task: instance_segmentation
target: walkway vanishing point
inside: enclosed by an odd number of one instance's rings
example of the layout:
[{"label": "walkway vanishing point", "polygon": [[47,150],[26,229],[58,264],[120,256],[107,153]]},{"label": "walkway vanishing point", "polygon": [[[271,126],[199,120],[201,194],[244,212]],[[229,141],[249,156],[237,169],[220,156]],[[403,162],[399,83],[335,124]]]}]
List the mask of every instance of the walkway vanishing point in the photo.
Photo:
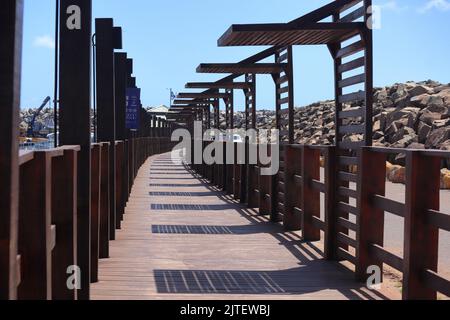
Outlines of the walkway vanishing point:
[{"label": "walkway vanishing point", "polygon": [[354,280],[353,273],[338,263],[323,260],[322,244],[302,242],[300,232],[285,232],[281,224],[271,223],[268,217],[259,216],[256,210],[247,208],[225,193],[210,185],[207,181],[188,169],[182,163],[173,163],[168,155],[150,157],[139,171],[125,214],[122,229],[117,232],[116,241],[111,242],[110,259],[99,261],[99,282],[92,285],[92,299],[121,300],[134,299],[222,299],[226,300],[291,299],[337,300],[346,299],[385,299],[397,297],[392,290],[372,291]]}]

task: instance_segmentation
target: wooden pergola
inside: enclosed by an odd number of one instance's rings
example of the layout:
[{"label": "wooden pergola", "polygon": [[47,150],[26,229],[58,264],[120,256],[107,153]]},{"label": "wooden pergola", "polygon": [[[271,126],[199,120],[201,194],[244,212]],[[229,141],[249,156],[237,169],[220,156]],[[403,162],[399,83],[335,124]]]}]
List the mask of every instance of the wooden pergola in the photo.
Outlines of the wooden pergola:
[{"label": "wooden pergola", "polygon": [[[289,144],[294,144],[294,99],[293,86],[292,47],[298,45],[326,45],[330,51],[334,64],[336,115],[336,142],[337,152],[335,159],[340,171],[336,174],[339,195],[336,204],[344,218],[355,211],[349,203],[349,198],[355,198],[358,193],[350,188],[350,182],[359,182],[358,175],[351,169],[359,164],[354,152],[362,146],[370,146],[372,142],[372,108],[373,76],[372,31],[368,26],[370,14],[369,9],[372,4],[370,0],[338,0],[288,23],[262,24],[248,24],[232,25],[218,40],[218,46],[259,46],[263,45],[272,47],[237,63],[216,63],[200,64],[197,69],[197,73],[226,73],[230,75],[214,83],[189,83],[185,87],[194,88],[208,88],[204,93],[212,93],[224,86],[231,91],[235,89],[232,81],[245,74],[245,82],[238,87],[243,88],[246,98],[246,113],[245,129],[256,128],[256,87],[255,83],[257,74],[271,74],[276,87],[276,129],[280,130],[280,137],[288,137]],[[278,221],[278,185],[283,181],[275,175],[272,182],[272,219]],[[364,90],[351,92],[352,86],[364,84]],[[362,138],[356,141],[347,139],[349,135],[357,135]],[[242,191],[242,198],[250,198],[252,188],[248,188],[246,196]],[[272,56],[274,57],[274,63],[260,62]],[[233,128],[232,121],[227,121],[227,128]],[[242,172],[243,178],[248,174]],[[353,73],[348,76],[348,71]]]}]

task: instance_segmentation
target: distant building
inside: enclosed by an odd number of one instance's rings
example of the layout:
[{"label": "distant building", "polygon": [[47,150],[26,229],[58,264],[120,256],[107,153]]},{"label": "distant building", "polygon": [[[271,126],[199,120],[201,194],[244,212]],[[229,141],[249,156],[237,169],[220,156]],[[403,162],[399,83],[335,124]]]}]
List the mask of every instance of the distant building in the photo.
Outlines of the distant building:
[{"label": "distant building", "polygon": [[157,117],[162,119],[166,119],[166,116],[169,110],[169,109],[167,106],[163,105],[160,106],[147,108],[147,112],[152,115],[156,115]]}]

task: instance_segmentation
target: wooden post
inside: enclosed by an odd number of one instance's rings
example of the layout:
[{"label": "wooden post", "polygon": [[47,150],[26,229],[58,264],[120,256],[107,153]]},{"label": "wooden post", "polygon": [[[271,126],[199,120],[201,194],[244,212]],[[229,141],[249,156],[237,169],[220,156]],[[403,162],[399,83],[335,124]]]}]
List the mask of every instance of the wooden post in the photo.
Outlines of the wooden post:
[{"label": "wooden post", "polygon": [[127,67],[127,54],[122,52],[114,53],[114,67],[115,89],[115,99],[116,133],[116,139],[119,140],[125,141],[127,136],[126,133],[126,101]]},{"label": "wooden post", "polygon": [[100,207],[101,169],[101,165],[102,161],[101,156],[101,148],[100,144],[96,144],[92,146],[91,175],[91,244],[91,283],[95,283],[98,282],[99,242],[100,212]]},{"label": "wooden post", "polygon": [[51,221],[51,162],[50,155],[45,152],[35,152],[32,160],[22,165],[20,171],[20,183],[19,196],[20,202],[19,206],[20,210],[19,217],[19,251],[21,255],[21,282],[18,288],[18,298],[22,300],[48,300],[52,299],[51,286],[52,273],[51,266],[52,234]]},{"label": "wooden post", "polygon": [[109,142],[109,200],[109,235],[111,240],[115,240],[115,224],[116,208],[115,204],[116,192],[115,177],[116,173],[115,160],[116,156],[115,151],[116,131],[115,116],[115,96],[114,85],[115,81],[114,72],[114,49],[122,49],[121,38],[121,28],[117,28],[113,27],[113,19],[95,19],[96,39],[96,68],[97,100],[97,115],[98,119],[97,123],[98,139],[101,142]]},{"label": "wooden post", "polygon": [[325,197],[325,220],[324,243],[324,255],[327,260],[337,260],[337,211],[335,207],[335,194],[336,172],[337,169],[336,164],[336,146],[327,147],[327,150],[325,156],[325,186],[326,190]]},{"label": "wooden post", "polygon": [[0,127],[0,245],[0,300],[17,299],[17,287],[19,278],[18,249],[18,205],[19,199],[18,194],[19,180],[18,141],[19,131],[18,127],[19,119],[22,42],[23,0],[3,1],[0,13],[0,38],[2,43],[0,47],[0,104],[1,108]]},{"label": "wooden post", "polygon": [[382,263],[370,253],[370,246],[373,244],[383,246],[384,238],[384,211],[375,206],[373,200],[375,194],[385,196],[386,172],[386,155],[382,153],[371,152],[370,148],[365,147],[361,149],[359,157],[359,167],[360,171],[359,178],[360,193],[358,206],[361,212],[357,218],[357,226],[356,239],[357,243],[356,254],[356,276],[358,281],[366,282],[368,276],[367,272],[368,266],[378,266],[382,271]]},{"label": "wooden post", "polygon": [[[124,210],[126,202],[126,195],[128,187],[127,184],[128,176],[127,178],[126,161],[126,141],[127,137],[126,122],[126,97],[127,75],[127,54],[122,52],[114,54],[115,78],[115,101],[116,123],[116,139],[121,142],[116,154],[116,198],[119,197],[116,202],[116,228],[120,229],[121,223],[123,220]],[[117,183],[121,182],[120,187]]]},{"label": "wooden post", "polygon": [[[260,208],[260,193],[255,192],[255,190],[259,190],[259,178],[258,180],[259,175],[257,172],[258,163],[256,164],[249,164],[247,168],[248,168],[248,183],[247,187],[248,187],[247,191],[248,207],[251,208]],[[258,145],[253,146],[249,143],[249,154],[248,152],[249,157],[247,161],[250,161],[250,149],[255,150],[256,147],[257,152],[256,156],[258,159]]]},{"label": "wooden post", "polygon": [[427,210],[439,210],[440,202],[440,176],[441,160],[437,157],[423,156],[420,151],[408,151],[406,168],[407,172],[406,191],[405,234],[404,260],[403,283],[403,298],[409,300],[413,299],[418,300],[436,300],[437,296],[436,291],[425,286],[421,278],[424,271],[429,270],[437,272],[438,262],[439,234],[438,228],[426,222]]},{"label": "wooden post", "polygon": [[101,151],[101,174],[100,197],[100,226],[99,249],[99,259],[109,258],[110,223],[110,189],[111,183],[109,174],[111,170],[109,166],[110,164],[110,160],[109,158],[111,149],[108,142],[103,142]]},{"label": "wooden post", "polygon": [[122,181],[123,177],[120,169],[122,168],[123,160],[122,160],[124,155],[123,152],[123,141],[117,141],[116,144],[116,178],[115,176],[116,182],[116,229],[121,229],[121,224],[123,217],[123,210],[124,210],[122,198],[123,189],[123,185]]},{"label": "wooden post", "polygon": [[68,276],[67,271],[69,267],[77,265],[77,166],[79,147],[74,147],[64,151],[64,155],[60,157],[56,157],[52,159],[51,195],[52,199],[52,224],[56,226],[56,244],[52,254],[52,300],[77,300],[77,291],[67,288],[67,280]]},{"label": "wooden post", "polygon": [[[285,185],[285,199],[284,203],[285,207],[285,211],[283,217],[283,224],[285,229],[292,231],[300,230],[302,227],[302,216],[296,212],[295,208],[302,208],[302,192],[306,188],[304,187],[297,186],[295,182],[295,175],[301,175],[305,173],[302,170],[302,158],[304,155],[304,151],[291,145],[285,146],[285,177],[284,181]],[[315,202],[316,198],[307,198],[307,202],[306,206],[311,202]],[[316,205],[313,203],[310,206]],[[309,195],[312,195],[311,191]]]},{"label": "wooden post", "polygon": [[[259,215],[270,215],[271,209],[271,204],[270,200],[271,194],[271,186],[270,184],[273,176],[265,175],[261,175],[261,171],[266,165],[263,166],[260,162],[259,164],[261,169],[260,169],[258,174],[259,176],[260,203],[259,210]],[[271,144],[264,144],[259,146],[259,148],[265,148],[268,150],[266,154],[271,157]]]},{"label": "wooden post", "polygon": [[241,165],[239,164],[238,163],[238,150],[239,148],[238,143],[233,142],[234,148],[234,156],[233,175],[234,179],[233,180],[233,189],[234,199],[237,200],[239,199],[241,193],[240,188],[241,171],[240,169]]},{"label": "wooden post", "polygon": [[60,92],[60,145],[81,145],[78,161],[78,212],[77,219],[78,235],[77,239],[78,263],[81,270],[81,289],[78,293],[78,298],[82,300],[88,300],[90,296],[90,182],[91,170],[90,166],[91,138],[91,91],[91,50],[92,0],[61,0],[60,11],[60,72],[59,76]]},{"label": "wooden post", "polygon": [[240,203],[247,203],[248,198],[247,197],[248,185],[247,187],[248,179],[248,171],[249,149],[249,140],[247,136],[244,141],[244,145],[243,146],[245,150],[244,155],[245,153],[244,160],[244,164],[240,165],[240,195],[239,200],[240,198]]},{"label": "wooden post", "polygon": [[[303,236],[306,241],[318,241],[321,239],[320,234],[320,230],[313,223],[313,217],[320,218],[320,192],[313,188],[313,180],[320,181],[320,150],[309,148],[306,145],[303,149],[302,166],[303,189],[302,200],[303,222]],[[287,171],[290,165],[286,163],[286,169]]]}]

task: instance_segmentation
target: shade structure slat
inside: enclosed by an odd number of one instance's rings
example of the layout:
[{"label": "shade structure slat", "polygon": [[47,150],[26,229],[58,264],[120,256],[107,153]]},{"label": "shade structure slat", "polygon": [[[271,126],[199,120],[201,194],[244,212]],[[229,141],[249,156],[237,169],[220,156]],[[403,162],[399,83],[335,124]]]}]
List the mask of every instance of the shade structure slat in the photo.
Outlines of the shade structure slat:
[{"label": "shade structure slat", "polygon": [[218,41],[218,46],[257,46],[266,45],[277,46],[300,45],[313,45],[333,43],[339,41],[343,38],[347,38],[359,34],[364,24],[360,22],[352,22],[348,23],[344,22],[337,23],[331,22],[321,22],[319,23],[311,23],[307,26],[298,27],[287,23],[263,24],[236,24],[231,26]]},{"label": "shade structure slat", "polygon": [[342,73],[350,71],[364,66],[365,64],[365,58],[363,57],[361,57],[356,59],[345,63],[338,66],[338,73],[342,74]]},{"label": "shade structure slat", "polygon": [[363,108],[359,108],[357,109],[351,109],[340,111],[338,113],[339,118],[342,119],[349,118],[353,118],[364,117],[364,110]]},{"label": "shade structure slat", "polygon": [[219,73],[242,74],[274,74],[279,73],[287,68],[287,64],[283,63],[255,63],[251,64],[231,63],[204,63],[206,64],[201,64],[196,68],[197,73]]}]

